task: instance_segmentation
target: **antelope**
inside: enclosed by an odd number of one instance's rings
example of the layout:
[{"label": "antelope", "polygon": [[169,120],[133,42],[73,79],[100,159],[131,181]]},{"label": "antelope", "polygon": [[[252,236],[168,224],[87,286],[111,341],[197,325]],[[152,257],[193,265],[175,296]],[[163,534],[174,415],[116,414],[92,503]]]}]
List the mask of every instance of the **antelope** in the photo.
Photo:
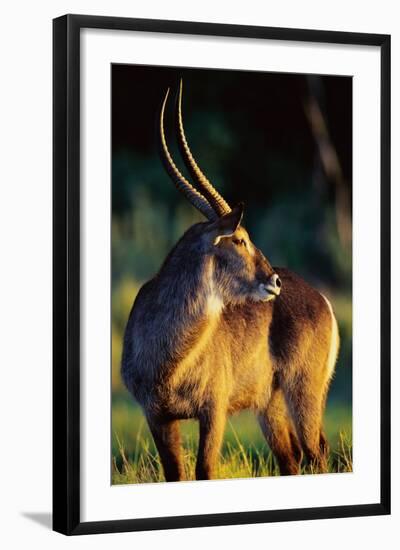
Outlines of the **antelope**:
[{"label": "antelope", "polygon": [[176,110],[177,138],[183,160],[194,183],[185,178],[173,160],[166,141],[164,120],[169,88],[162,103],[158,128],[161,156],[167,172],[177,188],[195,208],[205,216],[207,221],[195,224],[187,230],[169,253],[157,274],[142,286],[134,302],[125,331],[121,367],[121,375],[127,388],[142,407],[159,454],[167,482],[185,480],[179,427],[181,419],[197,419],[199,423],[199,443],[195,473],[198,480],[215,478],[227,416],[251,408],[256,414],[264,436],[276,459],[281,475],[299,474],[304,455],[316,472],[327,472],[328,443],[323,431],[322,422],[328,389],[337,358],[339,343],[338,327],[330,301],[287,268],[272,267],[261,251],[254,245],[242,223],[243,203],[231,208],[200,169],[188,145],[183,125],[181,81]]}]

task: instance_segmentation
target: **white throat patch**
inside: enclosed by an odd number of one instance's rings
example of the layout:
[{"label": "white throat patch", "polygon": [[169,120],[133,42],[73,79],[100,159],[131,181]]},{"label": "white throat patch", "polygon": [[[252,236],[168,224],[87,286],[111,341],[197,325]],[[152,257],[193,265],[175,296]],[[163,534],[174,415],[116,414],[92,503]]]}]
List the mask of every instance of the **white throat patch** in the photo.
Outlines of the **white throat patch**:
[{"label": "white throat patch", "polygon": [[224,306],[223,301],[219,294],[217,292],[213,292],[208,296],[207,301],[207,311],[209,315],[219,315],[221,312]]}]

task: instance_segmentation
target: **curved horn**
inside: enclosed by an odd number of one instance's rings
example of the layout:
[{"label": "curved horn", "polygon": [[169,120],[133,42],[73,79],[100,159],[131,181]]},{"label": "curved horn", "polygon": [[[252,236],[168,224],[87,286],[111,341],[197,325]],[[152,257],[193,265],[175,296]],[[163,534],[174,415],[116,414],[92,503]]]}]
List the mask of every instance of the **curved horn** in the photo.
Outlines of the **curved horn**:
[{"label": "curved horn", "polygon": [[178,99],[177,119],[178,139],[182,156],[186,166],[197,183],[198,188],[204,195],[219,216],[231,212],[231,209],[229,205],[218,192],[200,169],[195,160],[188,145],[185,134],[183,125],[182,108],[182,100],[183,84],[181,78],[180,83]]},{"label": "curved horn", "polygon": [[160,117],[160,137],[162,158],[165,167],[168,173],[178,190],[182,192],[192,205],[202,213],[205,217],[211,221],[215,221],[218,217],[211,206],[207,199],[193,187],[190,183],[181,173],[175,164],[169,151],[166,141],[164,129],[164,113],[169,93],[169,88],[167,91],[162,105]]}]

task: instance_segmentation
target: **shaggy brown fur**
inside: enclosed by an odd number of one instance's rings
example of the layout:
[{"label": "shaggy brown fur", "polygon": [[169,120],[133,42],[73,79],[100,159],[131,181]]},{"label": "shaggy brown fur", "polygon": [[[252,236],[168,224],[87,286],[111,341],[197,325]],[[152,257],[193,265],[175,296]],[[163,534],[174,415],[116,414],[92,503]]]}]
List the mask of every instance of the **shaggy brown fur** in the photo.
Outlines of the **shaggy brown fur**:
[{"label": "shaggy brown fur", "polygon": [[[322,429],[322,420],[327,392],[338,350],[337,326],[328,301],[298,276],[284,268],[272,268],[261,252],[252,244],[246,231],[240,224],[243,211],[237,208],[215,221],[197,224],[187,231],[168,256],[158,274],[141,288],[131,312],[125,333],[122,366],[122,375],[127,387],[139,402],[145,413],[163,464],[166,480],[175,481],[184,479],[179,430],[179,419],[194,418],[200,422],[200,437],[196,471],[197,480],[214,478],[227,416],[241,410],[251,408],[256,412],[263,432],[277,460],[282,474],[298,474],[303,453],[317,471],[326,472],[328,447]],[[268,291],[273,280],[277,283],[276,273],[282,283],[275,294]]]}]

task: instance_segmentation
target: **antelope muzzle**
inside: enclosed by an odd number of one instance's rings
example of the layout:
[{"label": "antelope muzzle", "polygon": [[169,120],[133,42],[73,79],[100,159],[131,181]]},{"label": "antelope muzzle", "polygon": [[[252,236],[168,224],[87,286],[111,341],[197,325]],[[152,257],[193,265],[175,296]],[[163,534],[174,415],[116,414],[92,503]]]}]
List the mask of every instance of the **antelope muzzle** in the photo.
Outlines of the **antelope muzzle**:
[{"label": "antelope muzzle", "polygon": [[260,283],[258,289],[259,294],[261,300],[267,302],[275,299],[280,294],[282,286],[282,282],[278,275],[275,273],[271,276],[270,276],[266,283]]}]

